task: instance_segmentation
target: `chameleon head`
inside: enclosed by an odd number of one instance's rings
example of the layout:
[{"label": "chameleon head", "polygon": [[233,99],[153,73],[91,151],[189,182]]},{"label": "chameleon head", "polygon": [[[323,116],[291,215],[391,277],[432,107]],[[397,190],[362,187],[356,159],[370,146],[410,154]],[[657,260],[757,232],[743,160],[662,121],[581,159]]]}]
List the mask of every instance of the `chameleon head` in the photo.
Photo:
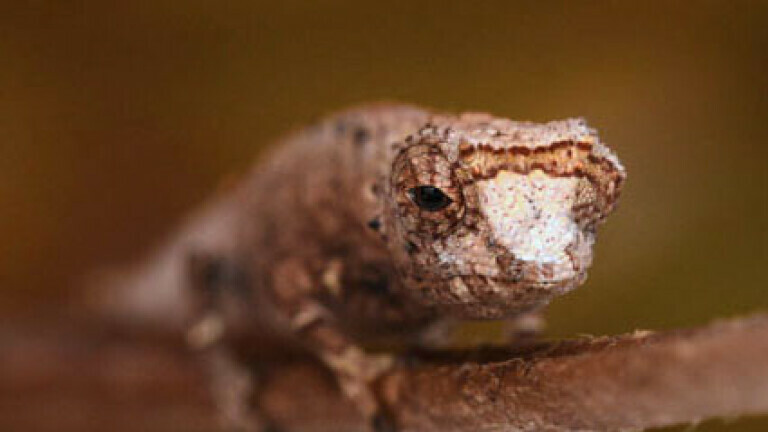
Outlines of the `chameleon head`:
[{"label": "chameleon head", "polygon": [[625,171],[615,155],[599,142],[596,133],[579,118],[542,124],[513,122],[481,114],[466,114],[460,117],[436,117],[416,134],[405,140],[394,162],[388,189],[387,209],[385,215],[390,250],[402,279],[403,290],[422,303],[447,309],[464,318],[503,318],[538,308],[559,294],[569,291],[583,282],[592,260],[592,250],[597,227],[613,210],[625,178]]}]

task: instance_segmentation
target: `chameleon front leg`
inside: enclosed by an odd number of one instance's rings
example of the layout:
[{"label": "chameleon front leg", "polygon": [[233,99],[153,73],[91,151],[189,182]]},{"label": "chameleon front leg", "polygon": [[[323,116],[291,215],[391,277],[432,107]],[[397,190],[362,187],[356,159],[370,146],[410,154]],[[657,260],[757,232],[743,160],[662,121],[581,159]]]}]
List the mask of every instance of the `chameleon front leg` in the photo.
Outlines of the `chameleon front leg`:
[{"label": "chameleon front leg", "polygon": [[214,402],[223,430],[235,432],[264,432],[277,430],[274,426],[252,402],[259,390],[260,378],[259,373],[236,356],[226,342],[226,333],[233,324],[233,320],[241,319],[248,308],[243,300],[248,291],[250,282],[243,259],[222,255],[197,253],[190,256],[187,265],[193,294],[199,318],[187,329],[186,338],[188,346],[199,353],[200,359],[210,376],[209,381]]},{"label": "chameleon front leg", "polygon": [[311,345],[313,350],[323,362],[333,372],[344,395],[350,399],[376,432],[390,431],[394,429],[391,419],[387,416],[373,390],[372,386],[377,379],[392,368],[394,361],[393,356],[384,354],[374,355],[366,352],[349,340],[333,321],[321,318],[317,321],[305,324],[309,327],[299,327],[295,329],[300,337]]},{"label": "chameleon front leg", "polygon": [[307,266],[298,260],[286,260],[274,269],[273,287],[278,305],[287,319],[291,330],[334,374],[341,390],[355,405],[374,431],[381,432],[395,430],[393,421],[385,412],[373,389],[374,382],[384,373],[392,368],[394,360],[391,355],[374,355],[366,352],[353,341],[326,307],[317,299],[317,295],[322,292],[321,282],[313,280]]}]

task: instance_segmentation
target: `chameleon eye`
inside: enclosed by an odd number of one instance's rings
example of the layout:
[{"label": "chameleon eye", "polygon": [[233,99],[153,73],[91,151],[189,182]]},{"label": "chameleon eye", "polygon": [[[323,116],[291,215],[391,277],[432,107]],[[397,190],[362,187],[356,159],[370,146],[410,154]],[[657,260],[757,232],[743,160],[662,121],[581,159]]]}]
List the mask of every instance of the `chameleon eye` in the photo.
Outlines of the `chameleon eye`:
[{"label": "chameleon eye", "polygon": [[433,239],[451,232],[463,219],[465,212],[465,205],[462,187],[451,164],[437,146],[430,144],[415,144],[403,150],[394,161],[390,180],[392,199],[388,201],[395,206],[392,209],[399,228],[410,235],[409,240],[417,244],[423,241],[423,237]]},{"label": "chameleon eye", "polygon": [[417,206],[424,210],[432,212],[442,210],[453,202],[443,191],[436,187],[432,186],[418,186],[408,190],[408,194],[412,201],[417,204]]}]

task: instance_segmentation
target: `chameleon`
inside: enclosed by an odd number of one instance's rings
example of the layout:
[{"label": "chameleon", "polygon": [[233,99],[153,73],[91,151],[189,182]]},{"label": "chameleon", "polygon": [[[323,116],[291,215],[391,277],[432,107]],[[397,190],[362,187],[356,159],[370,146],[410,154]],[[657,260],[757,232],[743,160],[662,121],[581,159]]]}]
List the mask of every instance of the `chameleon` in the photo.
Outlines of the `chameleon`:
[{"label": "chameleon", "polygon": [[376,431],[397,429],[383,409],[372,387],[376,378],[392,367],[394,355],[367,350],[372,340],[396,340],[408,344],[426,343],[444,323],[466,320],[513,320],[539,312],[549,301],[583,284],[592,259],[597,228],[615,208],[627,175],[615,153],[600,141],[596,131],[579,118],[539,123],[513,121],[483,113],[445,114],[405,104],[376,103],[339,111],[282,139],[241,178],[191,217],[157,253],[126,277],[107,303],[112,313],[184,330],[188,344],[207,358],[212,370],[212,384],[224,423],[243,430],[265,430],[269,422],[246,402],[258,391],[257,379],[231,347],[231,340],[252,341],[258,355],[263,340],[279,340],[319,359],[331,372],[344,392]]}]

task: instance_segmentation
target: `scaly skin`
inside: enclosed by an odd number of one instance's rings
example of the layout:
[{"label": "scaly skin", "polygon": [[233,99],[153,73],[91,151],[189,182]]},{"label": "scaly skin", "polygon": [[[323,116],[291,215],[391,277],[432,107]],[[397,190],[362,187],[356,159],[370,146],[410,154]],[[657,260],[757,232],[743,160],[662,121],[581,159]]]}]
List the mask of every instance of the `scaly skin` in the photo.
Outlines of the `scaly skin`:
[{"label": "scaly skin", "polygon": [[623,166],[582,120],[574,119],[541,124],[508,121],[485,114],[440,115],[410,106],[377,104],[345,111],[289,136],[232,191],[226,194],[189,225],[146,273],[127,302],[132,310],[153,309],[180,323],[191,323],[188,335],[191,344],[210,355],[219,379],[215,380],[229,423],[257,430],[265,421],[243,407],[253,386],[241,384],[244,374],[227,350],[227,334],[268,334],[291,341],[314,353],[336,374],[342,389],[379,430],[391,428],[369,385],[391,362],[387,356],[367,354],[362,347],[375,338],[390,337],[414,342],[422,330],[443,319],[510,319],[538,310],[556,296],[581,285],[591,264],[596,228],[613,210],[626,176]]}]

